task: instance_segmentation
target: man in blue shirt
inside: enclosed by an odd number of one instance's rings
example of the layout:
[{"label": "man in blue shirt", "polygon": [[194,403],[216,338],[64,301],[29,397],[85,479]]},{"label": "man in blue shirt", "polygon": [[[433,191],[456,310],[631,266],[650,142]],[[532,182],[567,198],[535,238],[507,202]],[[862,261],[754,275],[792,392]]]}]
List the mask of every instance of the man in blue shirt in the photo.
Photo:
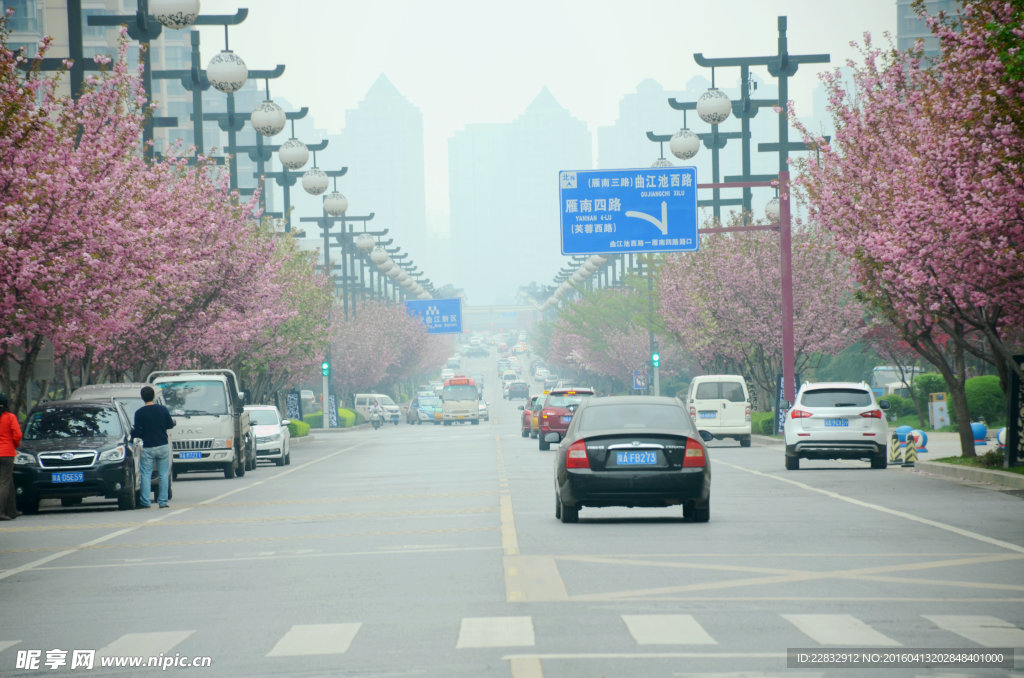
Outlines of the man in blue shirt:
[{"label": "man in blue shirt", "polygon": [[167,431],[175,426],[169,411],[165,406],[155,403],[155,393],[152,387],[144,386],[140,393],[145,405],[136,411],[132,433],[133,437],[141,438],[143,446],[140,468],[140,505],[145,508],[149,508],[151,504],[152,486],[152,473],[155,460],[158,474],[158,504],[160,508],[168,508],[169,481],[171,458],[171,452]]}]

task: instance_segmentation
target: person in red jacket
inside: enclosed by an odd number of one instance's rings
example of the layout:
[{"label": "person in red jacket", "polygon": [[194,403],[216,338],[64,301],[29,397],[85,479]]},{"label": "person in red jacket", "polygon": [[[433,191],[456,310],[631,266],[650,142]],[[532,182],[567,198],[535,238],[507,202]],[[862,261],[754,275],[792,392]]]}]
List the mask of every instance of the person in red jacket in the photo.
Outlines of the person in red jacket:
[{"label": "person in red jacket", "polygon": [[16,507],[15,489],[13,475],[14,459],[17,454],[16,450],[22,439],[22,432],[16,416],[8,410],[9,400],[5,394],[0,394],[0,520],[11,520],[20,515]]}]

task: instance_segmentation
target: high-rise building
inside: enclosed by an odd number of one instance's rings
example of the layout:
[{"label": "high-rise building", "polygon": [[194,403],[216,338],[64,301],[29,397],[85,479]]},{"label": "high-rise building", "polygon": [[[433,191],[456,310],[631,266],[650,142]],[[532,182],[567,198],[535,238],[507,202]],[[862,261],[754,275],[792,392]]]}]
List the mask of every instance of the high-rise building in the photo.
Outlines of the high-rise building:
[{"label": "high-rise building", "polygon": [[570,115],[545,86],[519,117],[509,123],[468,125],[449,140],[449,175],[451,214],[451,247],[454,251],[451,278],[474,305],[512,302],[520,286],[534,281],[546,284],[567,260],[561,253],[558,202],[558,174],[559,170],[592,168],[592,136],[584,122]]},{"label": "high-rise building", "polygon": [[[937,39],[933,37],[928,25],[917,15],[912,6],[913,0],[897,0],[897,47],[900,51],[910,49],[918,39],[924,39],[925,54],[933,57],[939,55],[939,45]],[[959,0],[925,0],[926,13],[931,16],[937,15],[941,11],[951,17],[955,16],[962,4]]]}]

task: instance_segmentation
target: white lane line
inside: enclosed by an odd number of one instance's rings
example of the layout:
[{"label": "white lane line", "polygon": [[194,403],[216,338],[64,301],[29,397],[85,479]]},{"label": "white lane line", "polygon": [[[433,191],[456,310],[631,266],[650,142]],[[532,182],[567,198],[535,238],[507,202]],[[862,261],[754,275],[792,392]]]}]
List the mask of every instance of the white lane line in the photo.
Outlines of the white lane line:
[{"label": "white lane line", "polygon": [[131,656],[154,657],[168,652],[195,632],[189,629],[188,631],[153,632],[149,633],[131,633],[123,635],[112,643],[98,650],[97,655],[101,657]]},{"label": "white lane line", "polygon": [[540,660],[535,658],[514,658],[510,660],[510,674],[511,678],[543,678],[544,674]]},{"label": "white lane line", "polygon": [[1011,623],[996,617],[975,615],[922,615],[939,627],[968,639],[985,647],[1024,647],[1024,631]]},{"label": "white lane line", "polygon": [[[60,552],[55,553],[17,567],[0,572],[0,580],[34,569],[40,566],[84,549],[134,531],[149,524],[159,522],[194,509],[194,506],[165,513],[161,516],[153,518],[134,526],[116,531]],[[272,477],[227,492],[199,503],[201,505],[212,503],[272,480],[280,478],[313,465],[327,460],[356,448],[370,441],[366,441],[348,447],[298,466],[287,471],[276,474]]]},{"label": "white lane line", "polygon": [[7,649],[22,642],[23,641],[17,640],[15,641],[0,641],[0,653]]},{"label": "white lane line", "polygon": [[835,492],[825,490],[788,478],[743,467],[716,459],[715,464],[721,465],[751,474],[760,476],[780,482],[788,483],[802,489],[820,494],[852,504],[956,534],[971,539],[1019,553],[1024,553],[1024,546],[990,537],[945,523],[928,519],[912,514],[848,497]]},{"label": "white lane line", "polygon": [[331,624],[295,625],[281,638],[266,656],[301,656],[343,654],[347,651],[362,625],[361,623],[338,623]]},{"label": "white lane line", "polygon": [[810,638],[824,646],[901,646],[899,642],[879,632],[852,615],[840,614],[783,614],[782,616]]},{"label": "white lane line", "polygon": [[638,645],[691,645],[708,644],[713,645],[718,644],[696,620],[693,615],[620,615],[631,635]]},{"label": "white lane line", "polygon": [[535,642],[534,630],[531,617],[527,616],[520,617],[504,617],[462,618],[459,633],[456,649],[534,646]]}]

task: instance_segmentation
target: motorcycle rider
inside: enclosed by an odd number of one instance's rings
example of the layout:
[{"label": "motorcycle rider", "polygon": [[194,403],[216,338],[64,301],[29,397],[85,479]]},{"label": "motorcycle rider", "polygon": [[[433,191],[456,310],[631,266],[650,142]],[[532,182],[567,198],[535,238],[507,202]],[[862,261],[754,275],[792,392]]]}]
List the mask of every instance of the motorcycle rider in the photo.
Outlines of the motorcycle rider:
[{"label": "motorcycle rider", "polygon": [[384,411],[378,401],[374,400],[369,409],[371,422],[376,430],[383,422]]}]

